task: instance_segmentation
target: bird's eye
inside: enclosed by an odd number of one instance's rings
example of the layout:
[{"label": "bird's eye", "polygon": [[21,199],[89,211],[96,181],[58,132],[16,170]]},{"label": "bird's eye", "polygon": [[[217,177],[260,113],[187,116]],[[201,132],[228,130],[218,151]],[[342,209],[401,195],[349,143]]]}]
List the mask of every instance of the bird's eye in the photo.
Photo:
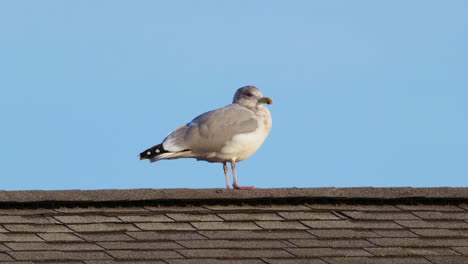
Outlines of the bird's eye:
[{"label": "bird's eye", "polygon": [[251,92],[247,92],[246,95],[247,97],[251,97],[254,96]]}]

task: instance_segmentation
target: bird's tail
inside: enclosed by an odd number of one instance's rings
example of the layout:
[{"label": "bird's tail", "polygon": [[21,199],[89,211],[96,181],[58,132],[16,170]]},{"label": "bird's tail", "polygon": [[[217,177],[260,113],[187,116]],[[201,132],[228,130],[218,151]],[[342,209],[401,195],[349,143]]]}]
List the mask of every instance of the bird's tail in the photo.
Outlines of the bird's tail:
[{"label": "bird's tail", "polygon": [[169,154],[172,154],[163,148],[162,144],[158,144],[158,145],[152,147],[140,153],[140,160],[149,159],[153,162],[158,160],[162,159]]}]

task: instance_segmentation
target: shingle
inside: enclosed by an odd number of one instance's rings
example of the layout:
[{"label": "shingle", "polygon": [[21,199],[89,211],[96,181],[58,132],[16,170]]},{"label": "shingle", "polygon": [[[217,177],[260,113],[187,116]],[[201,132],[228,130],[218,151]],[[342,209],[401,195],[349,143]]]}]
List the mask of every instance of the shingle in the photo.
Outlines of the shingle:
[{"label": "shingle", "polygon": [[155,206],[145,206],[144,208],[150,211],[155,212],[163,212],[165,213],[170,212],[174,212],[178,213],[183,212],[209,212],[210,210],[206,208],[198,206],[159,206],[161,207]]},{"label": "shingle", "polygon": [[369,256],[373,255],[363,249],[351,248],[317,248],[288,248],[287,251],[296,256],[301,257],[315,257],[338,256],[345,256],[349,257],[356,256]]},{"label": "shingle", "polygon": [[309,233],[305,231],[293,230],[286,230],[288,231],[280,230],[273,230],[271,231],[267,230],[253,231],[245,231],[234,230],[230,231],[199,231],[200,234],[207,237],[211,239],[283,239],[306,238],[314,238],[314,236]]},{"label": "shingle", "polygon": [[460,253],[465,256],[468,256],[468,247],[453,247],[453,249],[459,253]]},{"label": "shingle", "polygon": [[5,233],[10,232],[1,226],[0,227],[0,233]]},{"label": "shingle", "polygon": [[101,232],[97,233],[78,233],[77,235],[87,241],[128,241],[133,240],[135,239],[131,237],[124,233],[110,232]]},{"label": "shingle", "polygon": [[298,258],[265,258],[263,259],[266,263],[271,264],[328,264],[322,260],[318,258],[302,258],[304,259]]},{"label": "shingle", "polygon": [[52,220],[54,219],[47,218],[43,216],[31,215],[0,215],[0,224],[49,224],[53,224],[57,221]]},{"label": "shingle", "polygon": [[417,205],[397,205],[396,207],[406,211],[462,211],[464,210],[460,208],[455,206],[449,205],[428,205],[421,204]]},{"label": "shingle", "polygon": [[13,242],[5,244],[14,251],[23,251],[40,250],[44,251],[48,250],[67,251],[80,251],[101,250],[102,248],[92,243],[76,243],[78,242],[70,243],[64,243],[42,242]]},{"label": "shingle", "polygon": [[308,232],[318,237],[325,238],[355,238],[366,237],[364,238],[371,237],[377,237],[381,236],[371,231],[363,230],[341,229],[317,229],[315,230],[308,230]]},{"label": "shingle", "polygon": [[371,221],[349,220],[330,220],[326,221],[300,221],[304,224],[312,228],[316,229],[321,229],[328,228],[332,229],[341,228],[366,229],[403,229],[403,227],[399,225],[392,221]]},{"label": "shingle", "polygon": [[423,211],[419,212],[414,212],[412,213],[424,219],[431,219],[450,220],[468,220],[468,212],[430,212]]},{"label": "shingle", "polygon": [[110,259],[111,257],[103,252],[94,251],[78,252],[72,252],[50,251],[14,251],[8,253],[17,260],[45,261],[48,260],[91,260]]},{"label": "shingle", "polygon": [[50,209],[41,208],[37,209],[17,209],[11,208],[13,209],[0,209],[0,215],[7,215],[11,216],[18,215],[52,215],[56,213],[54,210]]},{"label": "shingle", "polygon": [[[50,260],[46,262],[14,262],[14,264],[19,264],[23,263],[32,264],[83,264],[85,263],[79,260],[59,260],[53,261],[55,260],[50,261]],[[101,259],[100,261],[102,261]]]},{"label": "shingle", "polygon": [[419,236],[410,231],[406,230],[392,230],[388,229],[380,230],[372,229],[373,232],[383,237],[417,237]]},{"label": "shingle", "polygon": [[462,246],[468,246],[468,239],[463,238],[461,239],[449,238],[451,239],[435,238],[369,238],[368,240],[373,243],[379,246],[390,247],[439,247]]},{"label": "shingle", "polygon": [[122,221],[116,217],[111,216],[97,215],[61,215],[59,216],[54,216],[54,218],[58,219],[60,222],[68,224],[78,224],[97,223],[117,223]]},{"label": "shingle", "polygon": [[94,207],[83,208],[79,207],[60,207],[53,210],[54,215],[61,215],[70,213],[71,214],[89,214],[104,213],[106,209]]},{"label": "shingle", "polygon": [[252,221],[257,220],[262,220],[266,221],[271,220],[284,220],[284,219],[275,213],[218,213],[218,216],[228,221],[246,221],[248,220]]},{"label": "shingle", "polygon": [[207,238],[195,232],[187,231],[161,231],[159,232],[155,231],[151,231],[149,232],[128,232],[127,234],[132,237],[138,240],[148,241],[152,241],[163,240],[161,241],[170,240],[180,240],[197,239],[197,240],[201,239],[205,239]]},{"label": "shingle", "polygon": [[61,232],[59,233],[67,232],[71,232],[73,231],[63,225],[57,224],[5,224],[4,227],[12,232],[24,232],[29,233],[29,232],[33,233],[50,232]]},{"label": "shingle", "polygon": [[330,212],[318,212],[311,211],[307,212],[279,212],[278,214],[284,218],[286,219],[295,220],[325,220],[336,219],[340,219],[340,218]]},{"label": "shingle", "polygon": [[301,230],[308,229],[310,228],[306,226],[297,221],[255,221],[255,223],[264,229],[281,229],[286,230],[297,229]]},{"label": "shingle", "polygon": [[0,241],[5,242],[30,242],[43,241],[40,237],[35,234],[7,233],[0,233]]},{"label": "shingle", "polygon": [[373,247],[374,245],[366,240],[362,239],[290,239],[289,241],[299,247],[307,247],[330,248],[356,248]]},{"label": "shingle", "polygon": [[431,263],[436,264],[463,264],[468,263],[468,257],[462,256],[426,256],[427,259],[431,261]]},{"label": "shingle", "polygon": [[110,259],[109,255],[106,254],[106,253],[99,251],[84,251],[82,252],[64,252],[65,255],[63,259],[80,260],[93,260]]},{"label": "shingle", "polygon": [[137,250],[139,251],[133,250],[108,250],[107,253],[113,257],[120,260],[120,259],[125,260],[125,259],[134,260],[142,260],[163,259],[178,258],[182,258],[182,256],[178,253],[174,251],[170,250]]},{"label": "shingle", "polygon": [[383,248],[367,248],[365,249],[377,256],[425,256],[434,255],[438,256],[443,255],[458,255],[456,252],[448,248],[436,248],[438,247],[432,248],[428,247],[420,248],[387,247]]},{"label": "shingle", "polygon": [[153,214],[151,215],[119,215],[118,218],[125,222],[133,223],[146,222],[173,222],[175,221],[162,214]]},{"label": "shingle", "polygon": [[368,240],[373,243],[379,246],[389,247],[406,246],[429,246],[431,243],[431,241],[424,240],[419,238],[369,238]]},{"label": "shingle", "polygon": [[188,258],[261,258],[266,257],[264,258],[288,257],[292,257],[292,255],[282,249],[184,249],[182,250],[177,250],[179,253]]},{"label": "shingle", "polygon": [[404,257],[406,258],[400,257],[327,257],[323,259],[331,264],[433,264],[422,257]]},{"label": "shingle", "polygon": [[468,237],[468,229],[464,230],[460,230],[440,229],[409,229],[413,232],[421,236],[430,237]]},{"label": "shingle", "polygon": [[1,253],[0,251],[0,261],[13,261],[15,260],[8,255],[4,253]]},{"label": "shingle", "polygon": [[[129,260],[125,261],[111,260],[88,260],[84,262],[85,264],[167,264],[167,262],[160,260]],[[83,262],[80,262],[80,264],[82,264]],[[46,263],[49,264],[49,263],[50,262]],[[68,264],[68,263],[69,262],[65,263]]]},{"label": "shingle", "polygon": [[337,211],[401,211],[401,209],[391,205],[375,205],[355,204],[307,204],[307,206],[315,210]]},{"label": "shingle", "polygon": [[137,242],[139,241],[131,242],[122,241],[118,242],[98,242],[97,244],[102,247],[106,249],[139,249],[143,250],[152,249],[174,249],[183,248],[180,245],[171,241],[146,242]]},{"label": "shingle", "polygon": [[160,222],[158,223],[136,223],[135,225],[139,228],[143,230],[157,230],[155,231],[162,230],[194,230],[195,228],[189,224],[185,223]]},{"label": "shingle", "polygon": [[194,258],[192,259],[172,259],[166,260],[167,263],[172,264],[264,264],[266,263],[258,259],[222,259]]},{"label": "shingle", "polygon": [[456,221],[436,220],[395,220],[398,224],[408,228],[459,228],[463,228],[468,229],[468,224],[467,222],[455,220]]},{"label": "shingle", "polygon": [[405,212],[386,212],[374,211],[370,212],[354,211],[343,211],[342,213],[348,216],[353,219],[372,220],[389,220],[408,219],[412,220],[413,219],[420,219],[411,213]]},{"label": "shingle", "polygon": [[122,224],[112,223],[97,223],[93,224],[69,224],[68,227],[77,232],[110,232],[129,231],[135,231],[139,229],[134,226],[135,225],[120,223]]},{"label": "shingle", "polygon": [[0,244],[0,252],[4,252],[9,251],[11,250],[5,246],[6,245]]},{"label": "shingle", "polygon": [[46,241],[51,241],[49,242],[58,241],[66,242],[75,241],[82,241],[83,239],[79,237],[74,234],[70,233],[38,233],[37,235]]},{"label": "shingle", "polygon": [[460,239],[454,238],[449,238],[445,239],[441,238],[425,238],[421,240],[423,240],[429,243],[430,243],[431,246],[441,247],[456,246],[468,246],[468,239],[464,238]]},{"label": "shingle", "polygon": [[191,223],[196,229],[201,230],[252,230],[259,229],[261,228],[252,222],[191,222]]},{"label": "shingle", "polygon": [[252,211],[256,212],[263,211],[279,212],[284,211],[309,211],[312,209],[308,207],[303,205],[241,205],[243,206],[235,205],[206,205],[205,208],[216,211]]},{"label": "shingle", "polygon": [[232,248],[230,249],[239,248],[247,248],[245,249],[254,248],[284,248],[285,244],[280,241],[272,240],[180,240],[176,242],[187,248]]},{"label": "shingle", "polygon": [[57,214],[56,212],[64,213],[79,214],[89,214],[87,215],[94,214],[140,214],[145,213],[150,211],[142,207],[93,207],[91,206],[87,208],[77,208],[75,207],[71,208],[63,207],[55,209],[55,214]]},{"label": "shingle", "polygon": [[169,213],[171,214],[166,214],[168,217],[173,219],[176,221],[180,222],[199,221],[224,221],[216,215],[214,214],[204,214],[184,213]]}]

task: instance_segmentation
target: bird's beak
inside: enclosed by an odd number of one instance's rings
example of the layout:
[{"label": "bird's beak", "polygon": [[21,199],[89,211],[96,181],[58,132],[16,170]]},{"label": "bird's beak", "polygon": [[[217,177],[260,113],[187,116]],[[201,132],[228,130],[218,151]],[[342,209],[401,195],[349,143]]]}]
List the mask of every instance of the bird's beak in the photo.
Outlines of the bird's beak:
[{"label": "bird's beak", "polygon": [[273,104],[273,100],[271,98],[267,97],[263,97],[257,101],[259,102],[257,103],[266,104]]}]

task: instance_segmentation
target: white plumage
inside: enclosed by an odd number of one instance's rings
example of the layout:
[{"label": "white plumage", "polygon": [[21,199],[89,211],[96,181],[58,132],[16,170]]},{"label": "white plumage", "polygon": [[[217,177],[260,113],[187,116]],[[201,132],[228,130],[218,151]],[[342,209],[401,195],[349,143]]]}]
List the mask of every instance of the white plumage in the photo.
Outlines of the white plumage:
[{"label": "white plumage", "polygon": [[140,159],[148,159],[153,162],[164,159],[193,158],[210,162],[216,162],[223,163],[223,167],[225,174],[227,188],[230,188],[227,163],[230,162],[233,173],[233,187],[237,189],[253,189],[253,187],[247,187],[238,185],[236,172],[236,163],[245,160],[257,151],[268,135],[271,129],[272,123],[270,111],[262,104],[273,104],[272,99],[263,96],[260,90],[253,86],[245,86],[237,90],[234,96],[233,103],[222,108],[208,112],[198,116],[186,125],[180,127],[172,132],[164,139],[162,143],[155,146],[144,151],[140,154]]}]

